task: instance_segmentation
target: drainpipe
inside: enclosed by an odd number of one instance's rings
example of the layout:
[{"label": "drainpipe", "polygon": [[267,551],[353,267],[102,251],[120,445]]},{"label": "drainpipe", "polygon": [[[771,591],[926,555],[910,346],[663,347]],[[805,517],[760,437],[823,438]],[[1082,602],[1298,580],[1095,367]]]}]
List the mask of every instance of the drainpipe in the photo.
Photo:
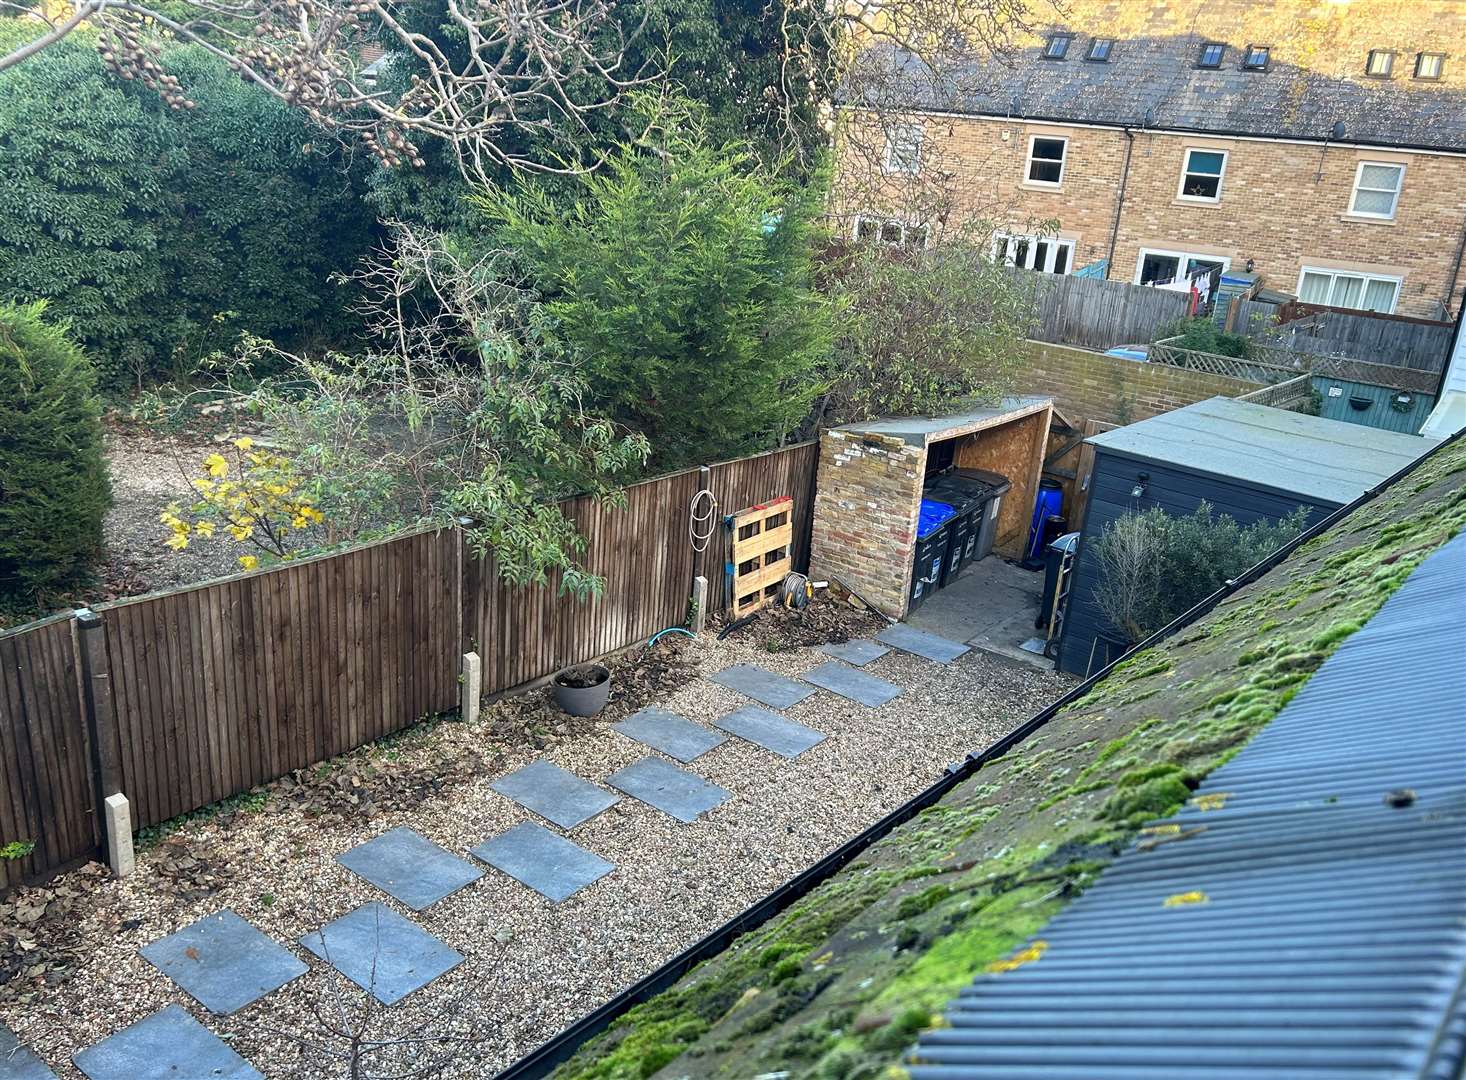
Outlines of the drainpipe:
[{"label": "drainpipe", "polygon": [[[1450,280],[1443,304],[1446,318],[1452,318],[1452,305],[1457,283],[1463,260],[1463,255],[1466,255],[1466,220],[1464,220],[1456,251]],[[1463,303],[1463,309],[1466,309],[1466,303]]]},{"label": "drainpipe", "polygon": [[[1115,206],[1114,216],[1107,254],[1105,277],[1108,281],[1114,263],[1114,258],[1128,180],[1128,176],[1134,144],[1134,132],[1128,125],[1123,130],[1127,140],[1120,185]],[[1466,234],[1463,234],[1463,241],[1466,241]],[[1460,254],[1458,250],[1458,264]]]}]

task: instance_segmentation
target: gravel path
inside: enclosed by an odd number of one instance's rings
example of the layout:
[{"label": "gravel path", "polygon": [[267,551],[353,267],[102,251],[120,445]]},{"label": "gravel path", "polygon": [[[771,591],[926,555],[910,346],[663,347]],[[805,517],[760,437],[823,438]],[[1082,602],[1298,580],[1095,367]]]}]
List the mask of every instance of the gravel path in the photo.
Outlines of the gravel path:
[{"label": "gravel path", "polygon": [[[532,816],[488,788],[491,781],[541,755],[595,782],[650,751],[599,724],[591,733],[554,743],[542,752],[516,748],[483,772],[411,807],[339,822],[271,802],[258,812],[197,821],[140,856],[138,873],[121,883],[78,871],[55,885],[89,890],[89,902],[67,927],[87,961],[67,982],[0,1005],[0,1017],[66,1080],[78,1080],[70,1055],[173,1001],[184,1006],[269,1077],[309,1078],[346,1075],[306,1057],[289,1034],[319,1035],[312,1008],[343,982],[293,944],[298,937],[366,901],[382,900],[469,957],[463,965],[383,1015],[399,1029],[446,1012],[455,1000],[482,1042],[442,1076],[484,1077],[544,1041],[932,782],[945,764],[998,738],[1066,689],[1071,680],[972,652],[947,667],[894,651],[864,668],[907,689],[883,708],[866,709],[822,690],[785,713],[830,737],[792,762],[733,738],[687,767],[733,793],[733,800],[686,826],[629,797],[569,834],[577,843],[618,864],[615,872],[557,906],[494,869],[462,891],[415,915],[333,862],[335,855],[394,826],[408,825],[456,854]],[[227,905],[312,964],[312,972],[229,1018],[212,1017],[138,955],[138,948]],[[454,722],[377,751],[381,769],[407,768],[484,750],[486,733]],[[770,654],[759,639],[735,637],[724,643],[700,640],[693,651],[704,674],[741,661],[796,676],[828,658],[810,648]],[[669,696],[664,705],[704,724],[747,702],[733,692],[699,678]],[[356,1002],[363,996],[352,987],[342,996]]]}]

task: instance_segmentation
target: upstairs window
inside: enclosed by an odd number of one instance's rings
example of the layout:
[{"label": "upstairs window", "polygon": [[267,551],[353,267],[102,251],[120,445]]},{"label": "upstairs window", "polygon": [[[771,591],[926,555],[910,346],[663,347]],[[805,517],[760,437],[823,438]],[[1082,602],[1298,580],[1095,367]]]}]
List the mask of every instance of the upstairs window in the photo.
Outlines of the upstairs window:
[{"label": "upstairs window", "polygon": [[1270,55],[1270,47],[1266,46],[1249,45],[1244,55],[1242,66],[1243,70],[1258,71],[1267,71]]},{"label": "upstairs window", "polygon": [[1221,185],[1227,157],[1226,151],[1188,149],[1185,153],[1182,178],[1178,194],[1178,198],[1203,202],[1219,202]]},{"label": "upstairs window", "polygon": [[1395,55],[1392,51],[1384,50],[1371,50],[1368,55],[1366,66],[1366,74],[1371,77],[1386,79],[1392,77],[1393,63]]},{"label": "upstairs window", "polygon": [[1414,70],[1414,78],[1424,80],[1438,80],[1442,77],[1445,55],[1440,53],[1422,53],[1417,54]]},{"label": "upstairs window", "polygon": [[919,171],[923,136],[923,130],[920,124],[899,123],[892,126],[887,133],[885,167],[887,172],[914,174]]},{"label": "upstairs window", "polygon": [[1091,43],[1085,59],[1092,62],[1109,62],[1114,43],[1114,39],[1106,38],[1094,38]]},{"label": "upstairs window", "polygon": [[1355,215],[1385,219],[1395,218],[1403,178],[1404,164],[1361,162],[1357,172],[1350,208],[1350,212]]},{"label": "upstairs window", "polygon": [[1072,35],[1060,33],[1049,35],[1042,55],[1046,60],[1062,60],[1066,57]]},{"label": "upstairs window", "polygon": [[1059,137],[1034,136],[1030,141],[1026,178],[1029,183],[1057,187],[1062,183],[1068,139]]},{"label": "upstairs window", "polygon": [[1225,44],[1213,43],[1202,44],[1196,67],[1210,69],[1218,69],[1222,64],[1225,53]]}]

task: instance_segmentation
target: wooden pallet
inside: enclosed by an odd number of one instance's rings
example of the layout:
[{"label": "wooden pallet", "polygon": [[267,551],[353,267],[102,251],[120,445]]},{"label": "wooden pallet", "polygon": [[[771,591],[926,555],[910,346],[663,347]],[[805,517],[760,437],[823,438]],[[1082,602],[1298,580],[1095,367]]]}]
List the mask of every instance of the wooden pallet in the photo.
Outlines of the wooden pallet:
[{"label": "wooden pallet", "polygon": [[779,595],[783,580],[792,569],[792,517],[794,506],[792,498],[788,496],[742,510],[732,516],[733,616],[737,618],[758,609]]}]

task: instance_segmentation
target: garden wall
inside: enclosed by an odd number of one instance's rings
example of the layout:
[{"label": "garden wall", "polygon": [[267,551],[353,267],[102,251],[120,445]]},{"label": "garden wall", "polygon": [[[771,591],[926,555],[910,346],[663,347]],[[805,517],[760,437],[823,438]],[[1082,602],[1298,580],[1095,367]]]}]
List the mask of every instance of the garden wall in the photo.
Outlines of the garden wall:
[{"label": "garden wall", "polygon": [[[784,494],[795,497],[793,565],[807,565],[818,444],[813,442],[630,486],[624,508],[571,499],[567,507],[589,542],[583,563],[606,580],[604,595],[587,603],[558,595],[557,586],[515,588],[500,580],[492,564],[474,558],[458,528],[421,531],[349,550],[185,588],[99,605],[92,614],[57,616],[0,634],[0,887],[40,878],[100,852],[100,800],[119,791],[128,796],[135,830],[175,817],[458,707],[461,654],[472,649],[482,656],[484,694],[509,691],[559,670],[627,647],[686,620],[695,559],[688,537],[689,501],[704,483],[718,499],[718,517]],[[720,526],[703,557],[711,611],[723,610],[722,578],[730,541]]]}]

